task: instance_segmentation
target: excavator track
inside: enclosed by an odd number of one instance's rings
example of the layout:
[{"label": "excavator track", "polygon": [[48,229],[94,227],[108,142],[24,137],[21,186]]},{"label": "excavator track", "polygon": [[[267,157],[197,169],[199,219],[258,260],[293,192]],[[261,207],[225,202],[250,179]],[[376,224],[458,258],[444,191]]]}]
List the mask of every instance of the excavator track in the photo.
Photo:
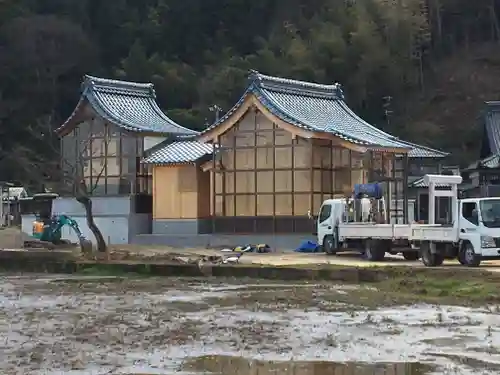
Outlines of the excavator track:
[{"label": "excavator track", "polygon": [[53,243],[45,241],[35,240],[25,240],[23,244],[23,248],[28,249],[43,249],[54,250],[56,247]]}]

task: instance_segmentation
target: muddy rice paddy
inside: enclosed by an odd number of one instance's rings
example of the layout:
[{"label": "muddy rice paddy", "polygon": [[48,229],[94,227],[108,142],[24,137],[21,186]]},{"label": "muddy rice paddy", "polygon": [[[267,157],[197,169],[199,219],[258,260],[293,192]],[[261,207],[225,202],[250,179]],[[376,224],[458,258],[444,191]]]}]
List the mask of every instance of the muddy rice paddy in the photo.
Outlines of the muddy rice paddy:
[{"label": "muddy rice paddy", "polygon": [[500,308],[489,306],[481,308],[429,305],[396,305],[388,303],[383,294],[374,288],[342,285],[241,280],[201,279],[109,278],[58,276],[22,276],[2,275],[0,281],[0,374],[43,374],[46,375],[156,374],[287,375],[383,375],[472,374],[500,374]]}]

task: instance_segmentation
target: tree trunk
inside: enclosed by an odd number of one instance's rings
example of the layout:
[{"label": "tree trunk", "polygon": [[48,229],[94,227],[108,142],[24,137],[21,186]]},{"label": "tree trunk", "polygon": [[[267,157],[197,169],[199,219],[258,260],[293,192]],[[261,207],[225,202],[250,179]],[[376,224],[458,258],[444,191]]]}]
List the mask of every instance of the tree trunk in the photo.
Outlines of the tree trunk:
[{"label": "tree trunk", "polygon": [[106,252],[107,248],[107,245],[101,232],[99,228],[96,224],[94,220],[92,207],[92,203],[91,199],[87,196],[80,195],[82,196],[76,196],[76,200],[84,206],[86,214],[86,218],[87,224],[89,228],[95,237],[97,242],[97,248],[98,252]]}]

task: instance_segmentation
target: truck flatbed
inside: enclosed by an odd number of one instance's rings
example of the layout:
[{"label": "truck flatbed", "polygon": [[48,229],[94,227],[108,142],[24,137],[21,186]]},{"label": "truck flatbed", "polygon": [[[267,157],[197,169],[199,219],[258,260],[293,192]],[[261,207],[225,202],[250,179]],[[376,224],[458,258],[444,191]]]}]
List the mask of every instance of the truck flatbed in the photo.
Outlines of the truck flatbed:
[{"label": "truck flatbed", "polygon": [[457,229],[451,226],[447,226],[438,224],[392,224],[358,223],[340,223],[338,228],[339,232],[339,238],[342,242],[345,239],[383,239],[417,241],[425,241],[448,242],[457,236]]}]

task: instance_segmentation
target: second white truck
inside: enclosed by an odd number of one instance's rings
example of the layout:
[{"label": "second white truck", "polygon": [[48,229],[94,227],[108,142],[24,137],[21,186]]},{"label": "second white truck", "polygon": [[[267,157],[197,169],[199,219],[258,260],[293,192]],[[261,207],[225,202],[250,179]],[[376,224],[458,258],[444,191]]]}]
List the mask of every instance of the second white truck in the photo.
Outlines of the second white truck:
[{"label": "second white truck", "polygon": [[[330,199],[323,202],[317,220],[317,231],[318,243],[328,255],[344,251],[359,250],[367,260],[382,261],[387,253],[395,254],[402,253],[406,260],[416,260],[420,258],[426,266],[440,266],[445,259],[458,259],[461,264],[473,267],[479,265],[482,259],[500,259],[500,198],[478,198],[458,199],[458,186],[462,181],[461,176],[437,175],[425,175],[424,180],[429,187],[429,222],[425,224],[411,222],[407,224],[391,224],[387,214],[384,200],[365,197],[351,200],[345,199]],[[451,222],[447,224],[435,224],[435,197],[449,197],[451,201]],[[450,187],[444,190],[435,188],[442,185]],[[352,215],[352,210],[361,212]]]}]

